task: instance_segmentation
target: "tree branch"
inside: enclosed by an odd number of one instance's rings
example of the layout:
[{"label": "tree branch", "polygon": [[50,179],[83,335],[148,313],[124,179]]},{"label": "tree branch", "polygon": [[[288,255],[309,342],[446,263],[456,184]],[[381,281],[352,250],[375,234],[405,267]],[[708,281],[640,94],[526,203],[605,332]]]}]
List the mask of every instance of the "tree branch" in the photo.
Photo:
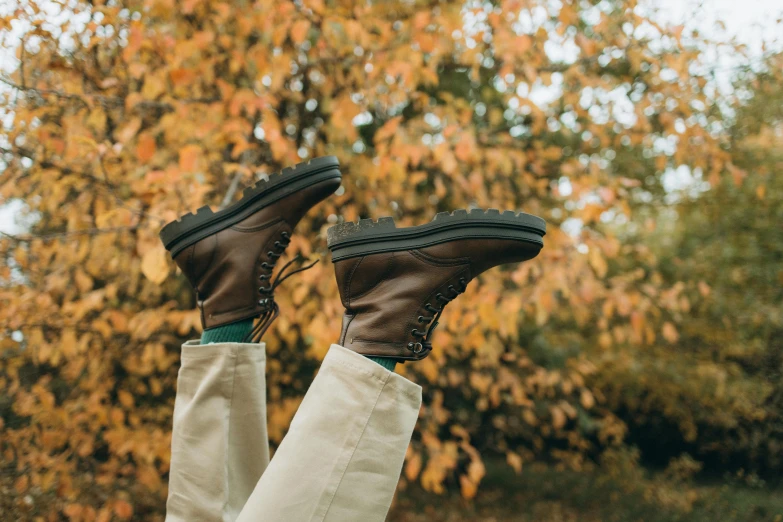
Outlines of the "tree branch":
[{"label": "tree branch", "polygon": [[240,182],[243,176],[243,172],[239,169],[235,174],[223,199],[219,207],[221,210],[227,206],[231,203],[238,188]]},{"label": "tree branch", "polygon": [[[116,190],[118,188],[113,185],[107,180],[102,179],[92,174],[85,171],[78,170],[46,160],[38,161],[39,166],[46,169],[53,169],[58,170],[65,174],[76,175],[82,176],[95,182],[106,186],[112,190]],[[26,158],[36,162],[35,153],[21,147],[17,147],[10,149],[0,146],[0,153],[10,154]]]},{"label": "tree branch", "polygon": [[28,243],[37,240],[41,240],[46,241],[54,239],[63,239],[71,237],[84,236],[93,236],[108,233],[122,232],[126,231],[131,232],[138,229],[138,225],[130,225],[130,226],[98,228],[54,233],[38,235],[29,235],[24,237],[20,237],[6,232],[0,231],[1,235],[16,243]]},{"label": "tree branch", "polygon": [[87,107],[91,107],[87,100],[77,95],[56,90],[44,89],[40,89],[31,87],[27,87],[23,84],[18,84],[2,77],[0,77],[0,82],[5,84],[17,90],[24,92],[32,92],[41,96],[52,95],[56,96],[60,98],[75,101],[80,103]]},{"label": "tree branch", "polygon": [[[40,96],[44,96],[51,95],[63,99],[77,102],[88,108],[92,106],[88,98],[58,90],[27,87],[23,84],[18,84],[0,76],[0,82],[22,92],[32,92]],[[125,98],[119,97],[113,97],[95,94],[87,95],[95,101],[107,107],[123,108],[125,104]],[[168,102],[153,100],[143,100],[135,105],[133,108],[149,109],[158,109],[166,111],[175,111],[175,106]],[[222,100],[217,97],[210,97],[208,98],[199,98],[175,99],[176,102],[197,104],[204,103],[214,103]]]}]

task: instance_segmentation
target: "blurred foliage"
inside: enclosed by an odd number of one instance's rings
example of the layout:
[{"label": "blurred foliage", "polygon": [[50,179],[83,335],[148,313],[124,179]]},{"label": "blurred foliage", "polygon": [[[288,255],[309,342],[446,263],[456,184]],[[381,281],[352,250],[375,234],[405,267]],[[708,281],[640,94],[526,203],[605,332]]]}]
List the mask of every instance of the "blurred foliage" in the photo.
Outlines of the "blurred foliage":
[{"label": "blurred foliage", "polygon": [[433,504],[431,495],[416,487],[399,494],[388,518],[389,522],[497,522],[510,520],[524,522],[712,522],[783,522],[783,497],[778,490],[756,487],[751,476],[740,476],[726,483],[702,483],[691,480],[693,471],[698,467],[687,454],[674,459],[668,468],[654,473],[641,473],[638,452],[624,449],[607,451],[600,472],[559,470],[536,463],[530,466],[520,474],[516,474],[491,459],[487,460],[488,476],[482,485],[481,493],[471,502],[455,494],[446,494]]},{"label": "blurred foliage", "polygon": [[[640,481],[638,458],[669,461],[667,492],[657,502],[687,510],[691,499],[676,487],[705,463],[720,469],[780,472],[781,465],[781,211],[781,56],[768,53],[727,92],[717,90],[705,48],[734,45],[655,23],[632,1],[422,1],[405,2],[157,0],[23,2],[0,20],[4,48],[16,50],[19,65],[3,82],[1,201],[24,201],[30,231],[0,238],[4,264],[0,269],[0,430],[0,508],[21,517],[77,520],[158,519],[164,510],[179,343],[200,333],[192,292],[156,237],[162,224],[205,204],[225,206],[256,178],[308,158],[335,153],[343,163],[344,187],[301,224],[290,250],[326,258],[325,229],[340,220],[392,215],[403,225],[425,222],[438,211],[470,207],[512,208],[543,216],[550,224],[543,252],[531,263],[486,274],[447,310],[434,343],[441,349],[419,364],[400,366],[400,372],[425,385],[425,404],[405,464],[401,486],[474,497],[484,477],[486,456],[499,456],[517,474],[536,461],[575,471],[619,467]],[[270,438],[279,444],[321,357],[339,334],[341,312],[330,264],[327,260],[280,288],[281,316],[268,334]],[[670,185],[684,176],[691,179],[684,189]],[[641,456],[623,444],[638,444]]]},{"label": "blurred foliage", "polygon": [[623,227],[624,245],[648,249],[652,260],[645,265],[627,260],[618,264],[618,274],[638,269],[640,280],[646,283],[651,263],[657,267],[656,277],[672,291],[661,297],[671,303],[667,320],[680,325],[672,334],[672,346],[652,344],[632,351],[626,345],[603,356],[598,384],[613,411],[620,413],[631,429],[631,439],[659,462],[688,449],[714,469],[743,468],[776,475],[783,467],[783,235],[781,226],[783,215],[783,85],[781,78],[783,59],[779,54],[768,63],[771,71],[736,85],[737,92],[752,92],[754,96],[733,115],[724,148],[732,153],[734,168],[730,177],[694,192],[677,194],[677,203],[635,216],[636,227]]}]

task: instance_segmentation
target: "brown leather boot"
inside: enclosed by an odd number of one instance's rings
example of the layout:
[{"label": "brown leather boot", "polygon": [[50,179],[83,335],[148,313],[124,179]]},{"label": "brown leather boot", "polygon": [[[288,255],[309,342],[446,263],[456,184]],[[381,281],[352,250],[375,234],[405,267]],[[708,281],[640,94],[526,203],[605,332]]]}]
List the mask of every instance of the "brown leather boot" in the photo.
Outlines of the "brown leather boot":
[{"label": "brown leather boot", "polygon": [[285,273],[291,262],[284,266],[273,280],[272,275],[276,263],[289,243],[294,228],[309,209],[333,193],[341,185],[341,174],[336,156],[325,156],[290,167],[244,190],[242,200],[214,214],[207,205],[166,225],[160,232],[160,239],[196,290],[203,328],[211,328],[255,317],[260,318],[246,341],[258,341],[277,315],[279,306],[274,302],[273,291],[285,278],[312,265]]},{"label": "brown leather boot", "polygon": [[424,225],[397,229],[392,218],[382,218],[376,222],[368,220],[337,225],[328,230],[328,244],[332,253],[341,300],[346,309],[339,344],[366,356],[392,358],[399,361],[424,359],[432,349],[431,336],[445,305],[464,291],[468,283],[479,274],[497,265],[528,260],[536,256],[544,245],[545,221],[529,214],[476,209],[469,212],[463,210],[438,214],[432,222]]}]

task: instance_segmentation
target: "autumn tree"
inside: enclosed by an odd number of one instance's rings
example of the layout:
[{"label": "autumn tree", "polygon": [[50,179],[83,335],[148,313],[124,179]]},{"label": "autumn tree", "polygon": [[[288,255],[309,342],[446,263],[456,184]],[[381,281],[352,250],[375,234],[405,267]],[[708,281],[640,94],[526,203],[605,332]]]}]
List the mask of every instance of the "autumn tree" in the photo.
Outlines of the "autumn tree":
[{"label": "autumn tree", "polygon": [[[618,404],[595,376],[608,352],[632,359],[646,346],[676,343],[686,317],[679,282],[662,275],[655,254],[606,222],[624,223],[665,198],[664,173],[679,166],[698,169],[712,185],[736,172],[708,76],[701,72],[703,37],[659,25],[634,1],[564,1],[560,7],[544,0],[379,2],[164,0],[40,2],[27,0],[9,8],[0,20],[4,48],[17,54],[17,67],[1,78],[4,118],[0,196],[3,202],[21,201],[32,225],[23,234],[2,236],[0,375],[6,398],[1,403],[3,479],[14,492],[7,502],[20,513],[61,513],[72,519],[154,517],[163,512],[178,345],[201,329],[190,290],[156,237],[162,224],[202,205],[227,206],[253,180],[306,158],[335,153],[343,163],[344,186],[302,225],[289,250],[326,261],[286,283],[278,299],[283,313],[268,334],[270,437],[279,443],[320,359],[339,334],[341,312],[324,242],[326,227],[342,220],[392,215],[403,225],[425,222],[438,211],[475,207],[525,210],[550,222],[543,252],[533,264],[486,274],[444,316],[434,344],[446,348],[402,372],[425,385],[425,405],[402,478],[437,493],[453,485],[472,498],[485,474],[482,455],[499,454],[516,470],[535,458],[581,467],[605,447],[621,443],[627,429],[611,409]],[[620,263],[628,255],[645,267]]]},{"label": "autumn tree", "polygon": [[630,438],[659,462],[687,450],[717,469],[744,469],[772,476],[781,472],[783,441],[781,373],[783,369],[783,299],[781,261],[783,253],[780,219],[783,214],[783,186],[779,174],[783,165],[780,149],[783,124],[783,78],[780,53],[772,53],[754,69],[741,68],[734,95],[743,100],[724,122],[728,131],[722,144],[732,157],[731,175],[707,183],[702,172],[682,173],[679,187],[668,192],[673,204],[637,213],[637,218],[626,227],[626,245],[635,244],[653,262],[646,264],[632,256],[621,270],[639,267],[641,281],[648,285],[656,279],[671,289],[659,299],[667,303],[665,315],[644,318],[666,327],[664,338],[635,353],[617,352],[605,358],[599,379],[614,411],[621,411],[632,432]]}]

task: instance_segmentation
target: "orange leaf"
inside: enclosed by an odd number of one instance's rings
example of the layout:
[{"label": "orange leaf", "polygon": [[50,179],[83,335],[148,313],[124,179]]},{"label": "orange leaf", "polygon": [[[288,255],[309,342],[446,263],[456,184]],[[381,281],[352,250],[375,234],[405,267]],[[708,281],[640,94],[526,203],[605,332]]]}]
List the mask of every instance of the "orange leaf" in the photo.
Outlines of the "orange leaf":
[{"label": "orange leaf", "polygon": [[114,512],[119,518],[124,519],[130,519],[133,514],[133,508],[130,503],[124,500],[117,500],[114,505]]},{"label": "orange leaf", "polygon": [[151,159],[156,151],[156,146],[155,139],[148,133],[143,133],[139,138],[136,149],[136,154],[140,162],[145,163]]},{"label": "orange leaf", "polygon": [[290,32],[291,40],[296,44],[300,44],[305,41],[311,24],[308,20],[299,20],[293,24]]},{"label": "orange leaf", "polygon": [[178,86],[182,85],[187,84],[193,81],[197,76],[196,72],[191,69],[180,68],[170,71],[169,76],[171,81],[174,86]]},{"label": "orange leaf", "polygon": [[414,453],[406,462],[405,467],[405,475],[408,480],[411,481],[415,480],[418,476],[421,470],[422,466],[422,461],[420,453]]},{"label": "orange leaf", "polygon": [[170,271],[165,248],[162,245],[150,250],[142,257],[141,270],[145,277],[154,283],[159,285],[165,281],[168,276]]},{"label": "orange leaf", "polygon": [[460,481],[461,491],[463,498],[470,499],[474,498],[477,492],[477,483],[472,482],[467,476],[463,475],[459,477]]},{"label": "orange leaf", "polygon": [[27,491],[29,484],[29,479],[27,475],[22,475],[14,482],[14,489],[16,490],[17,494],[21,495]]},{"label": "orange leaf", "polygon": [[179,151],[179,169],[186,172],[192,172],[196,170],[199,157],[201,153],[201,148],[197,145],[192,144],[182,147]]}]

